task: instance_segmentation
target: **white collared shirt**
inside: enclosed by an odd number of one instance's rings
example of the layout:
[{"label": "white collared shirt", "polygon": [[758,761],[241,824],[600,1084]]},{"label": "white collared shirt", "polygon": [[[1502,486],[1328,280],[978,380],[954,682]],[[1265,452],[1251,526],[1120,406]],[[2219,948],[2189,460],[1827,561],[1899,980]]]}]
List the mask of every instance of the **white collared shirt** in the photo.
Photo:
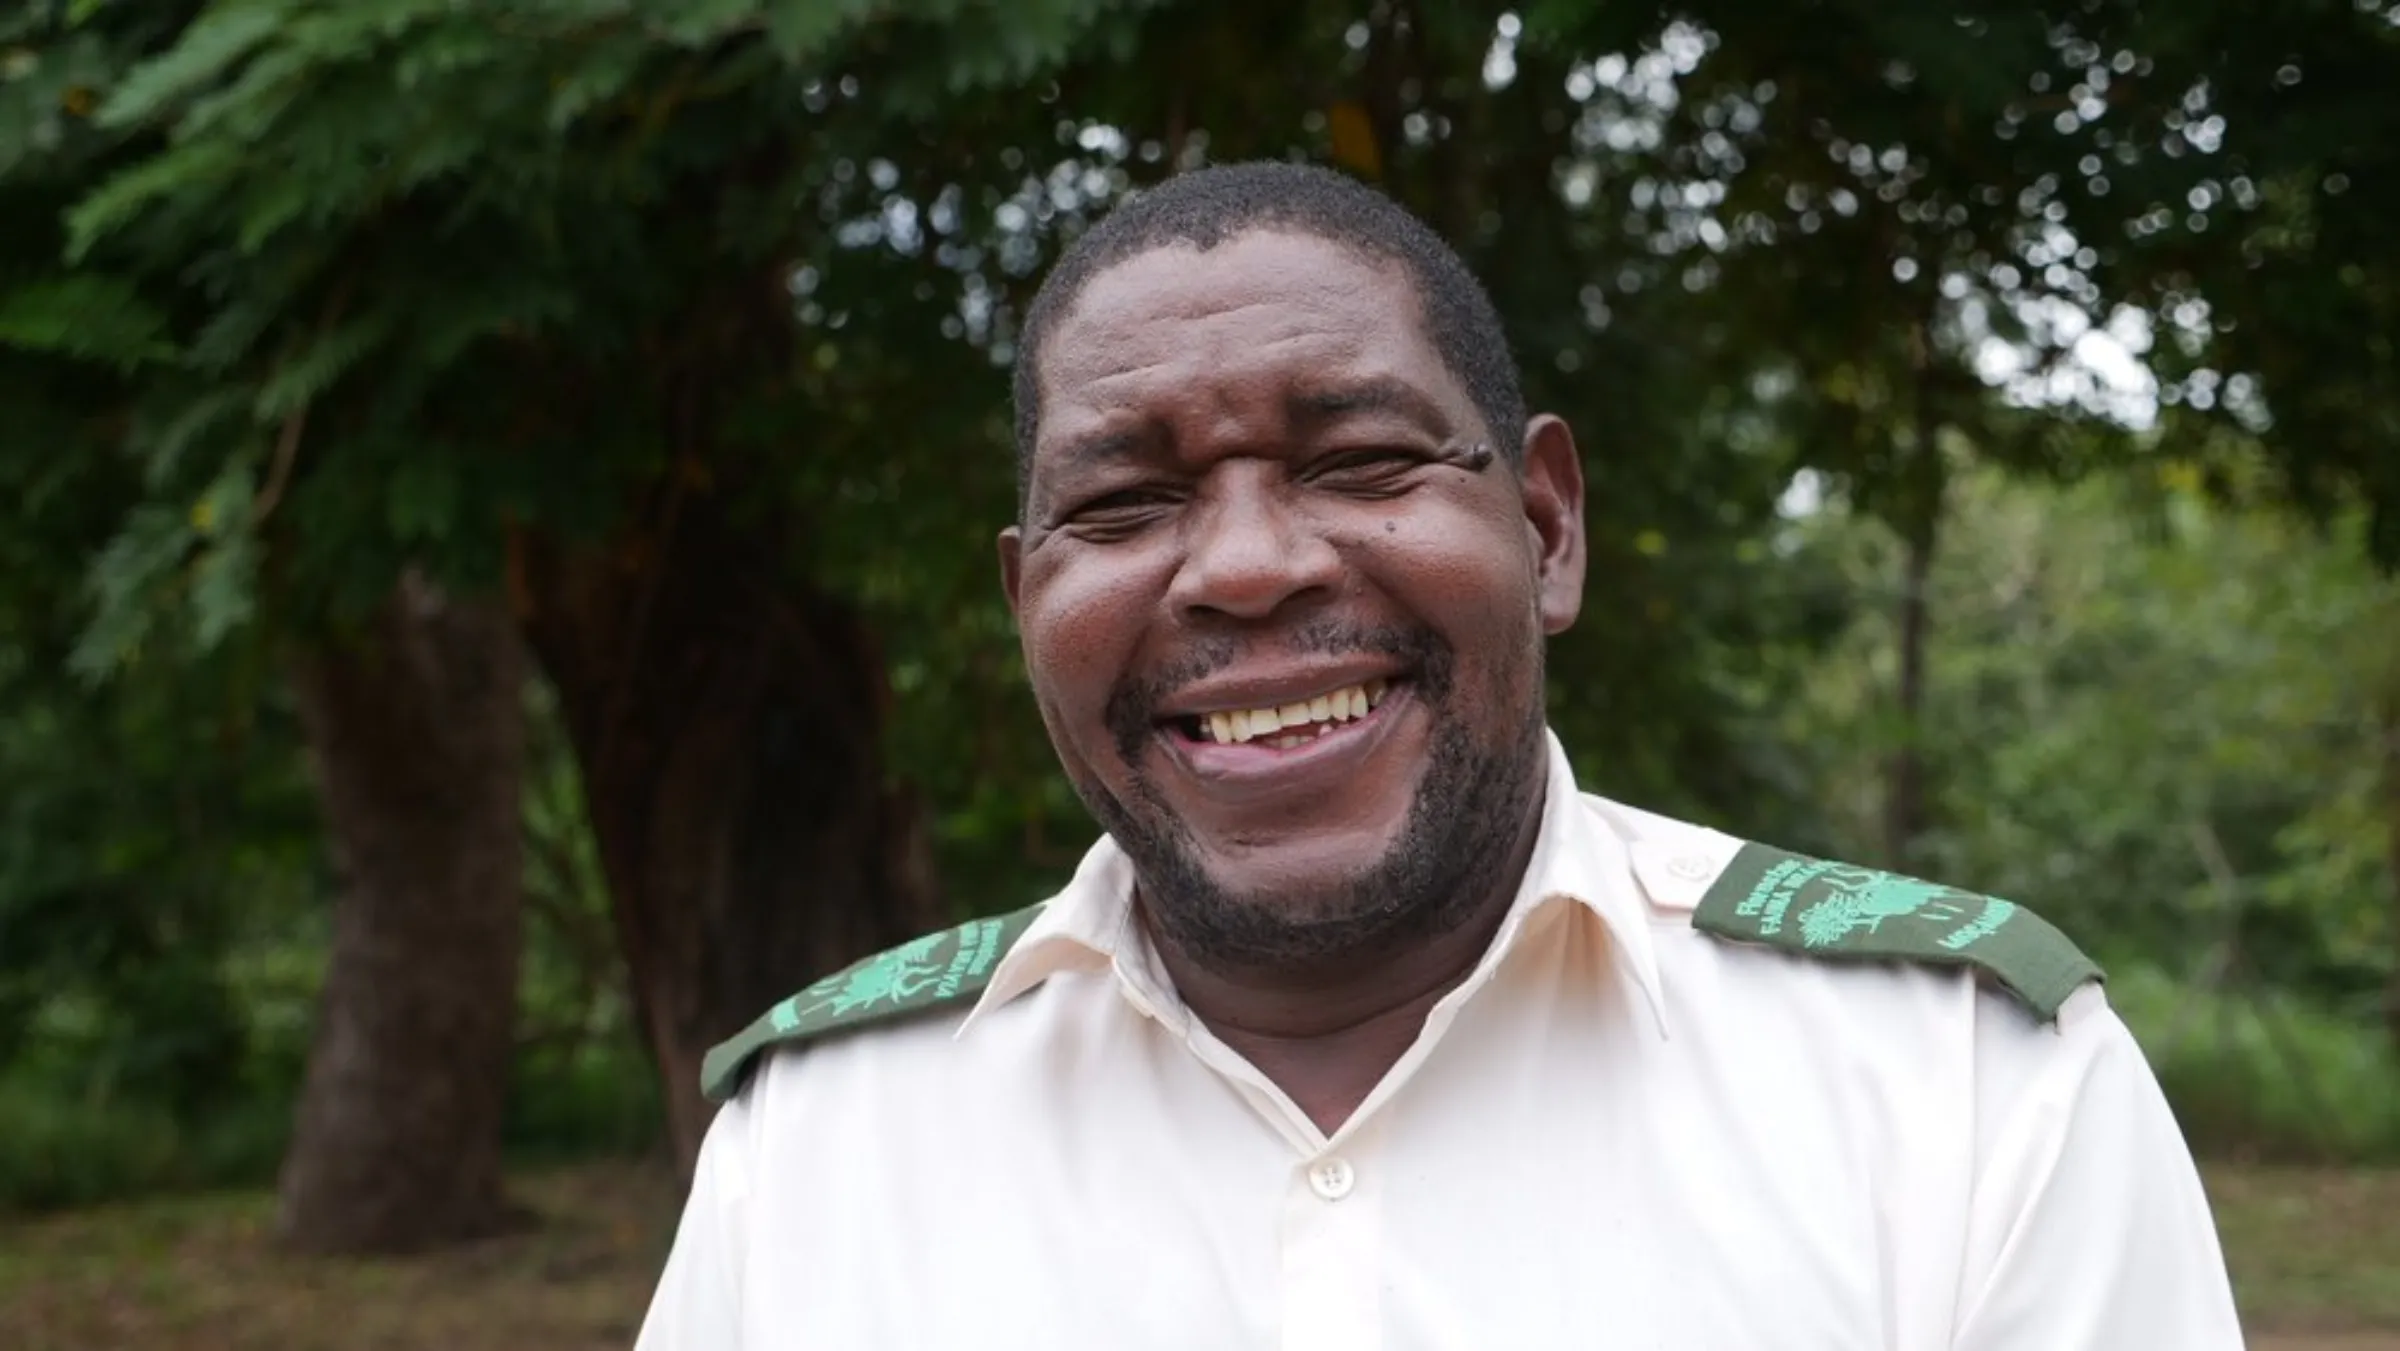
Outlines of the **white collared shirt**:
[{"label": "white collared shirt", "polygon": [[1713,939],[1688,927],[1689,912],[1741,842],[1578,793],[1554,739],[1543,827],[1523,884],[1489,952],[1357,1112],[1329,1137],[1180,1003],[1133,914],[1131,863],[1106,839],[1004,959],[977,1003],[770,1055],[714,1122],[638,1351],[1080,1350],[1533,1351],[1582,1347],[1691,1351],[2218,1351],[2242,1346],[2212,1221],[2188,1152],[2138,1048],[2094,984],[2073,995],[2053,1025],[1959,971],[1827,963]]}]

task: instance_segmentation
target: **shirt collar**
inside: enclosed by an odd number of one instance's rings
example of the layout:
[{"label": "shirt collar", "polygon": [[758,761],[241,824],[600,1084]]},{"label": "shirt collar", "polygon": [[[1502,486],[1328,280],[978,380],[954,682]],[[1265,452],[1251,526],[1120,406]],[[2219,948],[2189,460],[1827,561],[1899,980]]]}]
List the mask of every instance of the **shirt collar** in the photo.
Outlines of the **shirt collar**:
[{"label": "shirt collar", "polygon": [[[1544,731],[1548,770],[1542,821],[1518,894],[1468,987],[1480,985],[1514,947],[1536,916],[1559,904],[1579,905],[1598,920],[1597,930],[1612,968],[1635,988],[1658,1036],[1667,1035],[1666,1015],[1646,899],[1635,876],[1627,843],[1606,818],[1590,809],[1575,783],[1571,764],[1555,734]],[[1113,971],[1124,997],[1146,1015],[1180,1024],[1184,1013],[1133,913],[1134,865],[1110,836],[1103,835],[1085,855],[1073,877],[996,966],[992,979],[959,1029],[960,1037],[986,1015],[1058,973]]]},{"label": "shirt collar", "polygon": [[1121,950],[1139,942],[1133,915],[1134,870],[1130,859],[1109,835],[1103,834],[1082,858],[1074,875],[1003,957],[957,1034],[961,1035],[990,1012],[1061,972],[1108,970]]},{"label": "shirt collar", "polygon": [[1520,889],[1480,970],[1489,970],[1510,952],[1532,918],[1558,905],[1579,905],[1599,922],[1581,929],[1606,945],[1605,957],[1618,976],[1631,983],[1658,1036],[1667,1036],[1665,1000],[1657,962],[1650,903],[1635,874],[1628,842],[1577,786],[1567,754],[1554,733],[1545,732],[1549,770],[1542,823]]}]

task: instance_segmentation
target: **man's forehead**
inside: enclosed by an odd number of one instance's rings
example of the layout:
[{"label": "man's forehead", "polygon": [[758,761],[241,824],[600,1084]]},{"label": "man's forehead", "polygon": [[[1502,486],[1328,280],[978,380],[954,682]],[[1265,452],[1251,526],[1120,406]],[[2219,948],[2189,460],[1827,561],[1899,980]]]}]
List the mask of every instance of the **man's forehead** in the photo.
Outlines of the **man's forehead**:
[{"label": "man's forehead", "polygon": [[1046,423],[1078,404],[1090,411],[1121,405],[1160,382],[1235,383],[1278,398],[1336,398],[1364,384],[1449,383],[1422,323],[1422,305],[1399,266],[1314,235],[1259,229],[1204,251],[1188,244],[1168,244],[1136,254],[1094,276],[1049,334],[1038,371]]},{"label": "man's forehead", "polygon": [[1264,226],[1227,238],[1206,249],[1185,241],[1166,241],[1115,262],[1092,275],[1052,331],[1054,354],[1087,357],[1093,347],[1144,335],[1173,338],[1184,325],[1216,318],[1255,317],[1263,309],[1382,329],[1401,319],[1417,321],[1423,308],[1403,269],[1394,261],[1370,255],[1358,247],[1302,230]]}]

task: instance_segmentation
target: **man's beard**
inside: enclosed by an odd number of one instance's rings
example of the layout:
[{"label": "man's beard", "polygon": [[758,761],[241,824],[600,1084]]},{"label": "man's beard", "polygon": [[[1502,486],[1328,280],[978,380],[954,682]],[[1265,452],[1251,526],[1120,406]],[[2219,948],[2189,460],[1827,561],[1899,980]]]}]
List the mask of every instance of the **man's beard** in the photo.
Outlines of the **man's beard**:
[{"label": "man's beard", "polygon": [[1362,631],[1320,626],[1297,635],[1297,651],[1373,652],[1400,657],[1411,669],[1411,696],[1421,701],[1434,730],[1422,779],[1398,836],[1380,859],[1351,876],[1301,890],[1237,892],[1206,872],[1186,824],[1167,806],[1141,767],[1148,740],[1159,734],[1152,711],[1171,688],[1229,662],[1230,652],[1207,653],[1152,682],[1122,682],[1107,707],[1118,750],[1131,772],[1130,802],[1093,783],[1078,783],[1079,794],[1134,864],[1142,905],[1158,938],[1203,967],[1293,968],[1405,949],[1474,922],[1502,877],[1545,788],[1540,647],[1531,646],[1528,660],[1509,660],[1491,673],[1501,692],[1528,691],[1526,716],[1495,745],[1478,745],[1452,703],[1456,654],[1429,630]]}]

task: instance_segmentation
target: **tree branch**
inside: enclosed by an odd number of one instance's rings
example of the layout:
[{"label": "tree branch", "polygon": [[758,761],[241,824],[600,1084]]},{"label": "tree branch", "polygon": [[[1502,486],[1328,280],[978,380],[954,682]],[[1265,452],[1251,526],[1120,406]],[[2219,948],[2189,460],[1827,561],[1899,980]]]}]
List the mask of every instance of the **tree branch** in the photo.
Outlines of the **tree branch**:
[{"label": "tree branch", "polygon": [[[262,527],[279,505],[288,487],[314,399],[304,399],[285,419],[279,432],[267,479],[254,505],[251,524],[253,530]],[[337,284],[317,325],[316,340],[322,342],[338,323],[354,292],[357,273],[347,275]]]}]

